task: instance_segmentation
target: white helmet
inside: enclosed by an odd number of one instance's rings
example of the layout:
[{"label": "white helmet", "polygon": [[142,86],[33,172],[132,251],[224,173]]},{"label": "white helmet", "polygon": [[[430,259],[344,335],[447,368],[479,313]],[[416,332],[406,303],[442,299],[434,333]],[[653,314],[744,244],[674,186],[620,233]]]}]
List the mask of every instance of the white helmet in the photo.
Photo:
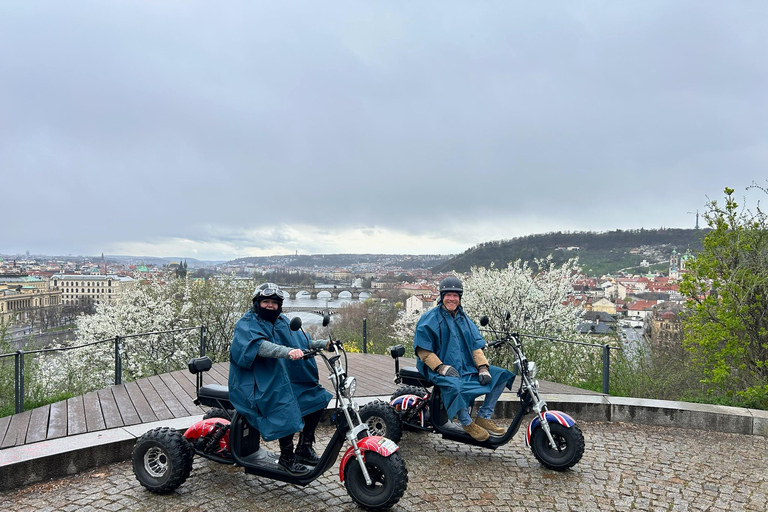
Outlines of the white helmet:
[{"label": "white helmet", "polygon": [[252,300],[255,302],[263,298],[272,298],[278,301],[279,304],[282,305],[285,296],[284,292],[280,290],[276,284],[267,282],[260,285],[255,289],[253,295]]}]

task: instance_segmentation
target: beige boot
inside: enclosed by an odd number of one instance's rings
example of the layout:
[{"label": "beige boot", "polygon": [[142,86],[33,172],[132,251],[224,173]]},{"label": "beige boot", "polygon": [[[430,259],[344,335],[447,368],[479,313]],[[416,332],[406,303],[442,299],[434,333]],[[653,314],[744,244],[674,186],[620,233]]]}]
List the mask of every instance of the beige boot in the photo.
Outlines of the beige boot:
[{"label": "beige boot", "polygon": [[506,434],[506,429],[499,426],[492,420],[479,417],[475,419],[476,424],[489,432],[490,434],[500,436]]},{"label": "beige boot", "polygon": [[489,435],[488,431],[477,425],[476,421],[472,421],[472,423],[466,426],[462,425],[462,428],[473,438],[478,441],[484,441],[488,439]]}]

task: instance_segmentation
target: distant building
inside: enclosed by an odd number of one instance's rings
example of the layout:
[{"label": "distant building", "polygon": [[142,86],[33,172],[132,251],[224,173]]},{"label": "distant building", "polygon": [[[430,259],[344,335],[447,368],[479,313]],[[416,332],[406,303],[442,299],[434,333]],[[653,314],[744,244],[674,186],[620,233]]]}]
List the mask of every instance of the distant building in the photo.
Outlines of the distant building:
[{"label": "distant building", "polygon": [[87,302],[94,304],[106,301],[115,302],[126,289],[132,287],[136,282],[133,278],[113,275],[92,275],[58,274],[52,277],[50,281],[50,289],[61,291],[62,297],[62,304],[67,305],[81,305]]},{"label": "distant building", "polygon": [[0,325],[6,325],[17,322],[20,323],[25,323],[33,311],[42,308],[61,305],[61,292],[56,290],[40,289],[34,286],[24,286],[20,284],[5,284],[0,286]]},{"label": "distant building", "polygon": [[682,346],[683,339],[682,314],[684,306],[674,303],[664,302],[657,305],[652,308],[652,313],[646,320],[646,333],[649,337],[653,346],[658,347],[664,346],[670,348]]},{"label": "distant building", "polygon": [[437,295],[411,295],[406,301],[406,311],[409,315],[414,312],[419,313],[423,313],[431,309],[435,306],[437,299]]}]

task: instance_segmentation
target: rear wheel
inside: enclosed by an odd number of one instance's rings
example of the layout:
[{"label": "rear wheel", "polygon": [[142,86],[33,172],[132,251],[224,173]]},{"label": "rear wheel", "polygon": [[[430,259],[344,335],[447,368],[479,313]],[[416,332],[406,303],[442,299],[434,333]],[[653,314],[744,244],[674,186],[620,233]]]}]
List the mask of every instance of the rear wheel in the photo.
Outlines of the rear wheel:
[{"label": "rear wheel", "polygon": [[217,418],[226,419],[231,421],[234,414],[234,410],[228,412],[224,409],[220,408],[210,408],[203,416],[202,420],[213,418]]},{"label": "rear wheel", "polygon": [[169,427],[158,427],[143,434],[135,443],[132,455],[132,464],[135,476],[142,486],[155,493],[164,494],[173,491],[185,481],[191,472],[194,452],[191,446],[181,433]]},{"label": "rear wheel", "polygon": [[565,427],[557,423],[549,423],[549,427],[557,448],[553,449],[550,445],[549,440],[541,425],[533,431],[531,438],[531,450],[538,461],[547,468],[558,471],[563,471],[575,465],[582,457],[585,447],[583,434],[577,426]]},{"label": "rear wheel", "polygon": [[400,418],[393,408],[387,403],[378,400],[365,405],[360,410],[360,416],[362,421],[368,424],[369,431],[369,435],[385,437],[397,443],[402,436],[402,423]]},{"label": "rear wheel", "polygon": [[357,458],[350,460],[345,469],[345,484],[348,493],[357,504],[364,509],[376,511],[388,509],[397,503],[406,490],[408,479],[407,469],[404,462],[397,451],[387,457],[372,451],[366,451],[364,455],[366,468],[372,481],[372,485],[367,485]]}]

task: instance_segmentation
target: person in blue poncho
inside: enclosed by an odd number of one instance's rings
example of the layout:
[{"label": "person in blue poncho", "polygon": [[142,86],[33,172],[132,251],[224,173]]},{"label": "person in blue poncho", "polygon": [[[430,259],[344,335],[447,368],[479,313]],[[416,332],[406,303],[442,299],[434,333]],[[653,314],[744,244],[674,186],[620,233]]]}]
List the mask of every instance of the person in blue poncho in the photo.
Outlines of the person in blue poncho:
[{"label": "person in blue poncho", "polygon": [[[316,465],[319,460],[313,448],[315,431],[324,410],[333,396],[319,384],[317,366],[314,359],[301,360],[304,349],[327,347],[327,340],[311,340],[301,331],[291,331],[289,319],[281,313],[284,294],[274,283],[264,283],[256,288],[253,295],[253,307],[246,312],[236,324],[230,351],[229,393],[231,401],[238,413],[244,416],[250,425],[259,431],[265,441],[279,439],[280,450],[279,465],[293,474],[306,474],[309,470],[304,464]],[[300,432],[295,452],[293,441],[295,432]]]},{"label": "person in blue poncho", "polygon": [[[503,435],[506,431],[490,419],[496,403],[505,387],[511,388],[515,375],[508,370],[490,365],[484,353],[485,342],[477,327],[464,312],[460,304],[464,286],[458,278],[451,276],[442,280],[439,285],[440,299],[437,306],[421,316],[416,328],[414,343],[415,352],[418,357],[417,368],[440,389],[442,401],[449,418],[457,417],[464,430],[477,441],[487,440],[490,435]],[[486,394],[483,405],[479,409],[475,421],[469,414],[468,405],[473,399]]]}]

